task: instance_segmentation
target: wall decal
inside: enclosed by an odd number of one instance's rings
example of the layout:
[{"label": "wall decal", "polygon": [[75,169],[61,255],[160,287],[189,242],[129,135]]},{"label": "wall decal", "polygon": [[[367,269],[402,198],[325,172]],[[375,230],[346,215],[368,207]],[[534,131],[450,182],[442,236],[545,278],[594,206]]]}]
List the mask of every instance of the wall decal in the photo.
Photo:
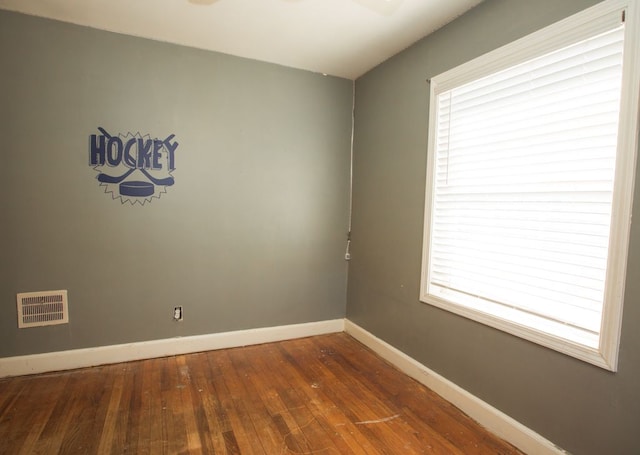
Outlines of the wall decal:
[{"label": "wall decal", "polygon": [[103,127],[98,127],[99,134],[90,134],[89,164],[98,174],[96,178],[100,182],[100,186],[105,188],[104,192],[112,195],[112,199],[120,199],[121,203],[139,204],[143,205],[166,193],[168,187],[175,183],[172,173],[175,169],[175,152],[179,144],[174,139],[175,135],[171,134],[164,139],[151,138],[149,134],[142,136],[139,132],[135,134],[129,132],[125,135],[111,135]]}]

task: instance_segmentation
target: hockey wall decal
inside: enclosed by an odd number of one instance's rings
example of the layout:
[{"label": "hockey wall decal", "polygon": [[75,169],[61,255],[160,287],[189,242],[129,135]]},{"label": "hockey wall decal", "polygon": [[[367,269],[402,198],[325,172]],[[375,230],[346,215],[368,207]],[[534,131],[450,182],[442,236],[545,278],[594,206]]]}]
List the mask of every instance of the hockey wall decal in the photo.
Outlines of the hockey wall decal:
[{"label": "hockey wall decal", "polygon": [[176,134],[171,134],[164,138],[152,138],[149,134],[142,136],[139,132],[135,134],[131,133],[114,135],[110,134],[103,127],[98,127],[99,134],[90,134],[89,165],[98,173],[96,177],[105,193],[110,194],[113,199],[119,199],[122,203],[139,204],[143,205],[167,192],[167,188],[175,183],[172,173],[175,169],[175,152],[179,144],[174,138]]}]

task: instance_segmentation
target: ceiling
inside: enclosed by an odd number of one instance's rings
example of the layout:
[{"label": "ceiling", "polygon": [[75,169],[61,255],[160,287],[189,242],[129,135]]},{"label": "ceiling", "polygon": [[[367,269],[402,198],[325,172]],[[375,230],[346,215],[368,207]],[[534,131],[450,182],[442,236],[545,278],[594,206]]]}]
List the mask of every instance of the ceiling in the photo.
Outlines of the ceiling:
[{"label": "ceiling", "polygon": [[355,79],[398,52],[449,22],[483,0],[27,0],[0,0],[0,8],[120,33],[190,46],[350,79]]}]

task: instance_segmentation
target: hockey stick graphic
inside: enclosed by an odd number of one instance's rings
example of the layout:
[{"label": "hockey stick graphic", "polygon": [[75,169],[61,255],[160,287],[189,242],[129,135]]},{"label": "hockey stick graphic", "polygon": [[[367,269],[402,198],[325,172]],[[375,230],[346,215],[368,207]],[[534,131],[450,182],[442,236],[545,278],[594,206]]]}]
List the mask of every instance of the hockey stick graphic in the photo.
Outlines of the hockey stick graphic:
[{"label": "hockey stick graphic", "polygon": [[170,186],[174,184],[174,178],[171,176],[167,176],[169,177],[159,179],[154,177],[148,172],[143,168],[138,169],[153,183],[156,185],[166,186]]},{"label": "hockey stick graphic", "polygon": [[[119,176],[112,176],[102,173],[98,174],[97,178],[100,182],[105,183],[116,184],[121,182],[131,174],[135,169],[131,169]],[[101,127],[96,128],[108,139],[111,139],[112,136],[105,130]]]},{"label": "hockey stick graphic", "polygon": [[[137,168],[133,168],[119,176],[112,176],[102,173],[97,176],[98,180],[103,183],[107,183],[116,184],[121,182],[127,178]],[[151,182],[156,185],[166,186],[170,186],[174,184],[174,178],[170,176],[163,178],[156,178],[143,168],[138,168],[149,180]],[[108,139],[112,137],[106,130],[101,127],[96,128]],[[171,134],[165,141],[169,140],[175,135]]]},{"label": "hockey stick graphic", "polygon": [[97,178],[100,182],[104,183],[107,183],[116,184],[121,182],[129,176],[135,169],[129,169],[128,171],[123,174],[119,176],[112,176],[102,173],[98,174]]}]

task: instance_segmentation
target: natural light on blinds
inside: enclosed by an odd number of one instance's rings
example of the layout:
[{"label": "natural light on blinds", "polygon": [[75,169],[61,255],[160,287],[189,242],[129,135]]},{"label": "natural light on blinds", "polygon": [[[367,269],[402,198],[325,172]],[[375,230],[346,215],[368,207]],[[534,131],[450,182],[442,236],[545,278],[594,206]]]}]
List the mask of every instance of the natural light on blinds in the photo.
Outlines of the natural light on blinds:
[{"label": "natural light on blinds", "polygon": [[618,23],[615,29],[546,55],[489,76],[438,94],[437,136],[428,285],[429,294],[526,325],[592,347],[598,346],[607,262],[620,100],[624,27]]}]

